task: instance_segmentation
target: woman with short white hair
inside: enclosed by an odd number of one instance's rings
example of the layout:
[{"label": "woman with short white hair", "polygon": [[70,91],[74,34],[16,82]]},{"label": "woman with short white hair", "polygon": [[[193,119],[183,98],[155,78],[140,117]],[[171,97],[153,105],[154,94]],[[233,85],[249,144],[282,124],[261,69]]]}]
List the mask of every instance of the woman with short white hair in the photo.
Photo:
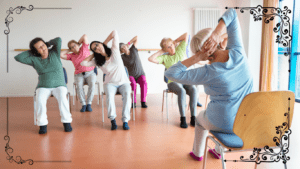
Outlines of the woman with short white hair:
[{"label": "woman with short white hair", "polygon": [[[239,22],[235,10],[229,9],[224,13],[215,29],[208,28],[200,31],[191,39],[191,48],[192,52],[197,53],[188,59],[173,65],[165,72],[165,76],[176,82],[191,85],[196,85],[203,84],[206,95],[210,95],[210,101],[208,104],[207,109],[200,112],[196,119],[195,136],[193,150],[190,154],[195,160],[201,161],[203,158],[206,138],[209,130],[226,133],[233,133],[233,125],[237,111],[244,97],[253,91],[253,80],[249,68],[246,55],[243,47]],[[187,68],[200,61],[205,61],[209,60],[211,64],[195,69],[187,70]],[[224,30],[227,29],[228,39],[226,50],[221,49],[226,47],[226,41],[224,36],[221,36]],[[209,150],[216,158],[220,158],[220,154],[216,146],[216,150]]]}]

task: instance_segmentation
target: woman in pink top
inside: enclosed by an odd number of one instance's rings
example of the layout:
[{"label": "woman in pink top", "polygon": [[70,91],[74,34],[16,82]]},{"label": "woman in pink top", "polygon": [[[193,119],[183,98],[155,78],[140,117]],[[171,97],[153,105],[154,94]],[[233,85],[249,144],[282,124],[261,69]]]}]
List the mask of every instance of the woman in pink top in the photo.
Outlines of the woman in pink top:
[{"label": "woman in pink top", "polygon": [[[66,60],[70,60],[72,61],[75,68],[75,73],[74,77],[76,85],[76,89],[79,97],[80,102],[82,105],[82,109],[79,111],[83,112],[87,111],[91,112],[92,110],[91,106],[94,95],[96,78],[96,74],[94,72],[94,68],[96,67],[89,67],[81,66],[80,64],[84,59],[90,55],[90,52],[88,46],[89,46],[87,38],[88,37],[84,34],[79,40],[78,42],[74,40],[69,41],[68,44],[68,50],[64,51],[61,52],[61,58]],[[85,101],[85,96],[84,87],[83,89],[84,82],[88,82],[87,83],[89,87],[88,90],[87,98]],[[80,48],[80,44],[82,44],[81,46]]]}]

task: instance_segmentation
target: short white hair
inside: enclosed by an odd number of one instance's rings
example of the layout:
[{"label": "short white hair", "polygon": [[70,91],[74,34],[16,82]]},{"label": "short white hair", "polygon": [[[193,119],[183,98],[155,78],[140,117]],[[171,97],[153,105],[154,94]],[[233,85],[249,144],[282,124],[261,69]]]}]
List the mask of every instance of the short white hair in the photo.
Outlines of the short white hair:
[{"label": "short white hair", "polygon": [[213,29],[211,28],[207,28],[200,30],[196,35],[195,34],[191,40],[190,46],[191,50],[194,54],[201,50],[202,47],[205,41],[209,38],[213,31]]}]

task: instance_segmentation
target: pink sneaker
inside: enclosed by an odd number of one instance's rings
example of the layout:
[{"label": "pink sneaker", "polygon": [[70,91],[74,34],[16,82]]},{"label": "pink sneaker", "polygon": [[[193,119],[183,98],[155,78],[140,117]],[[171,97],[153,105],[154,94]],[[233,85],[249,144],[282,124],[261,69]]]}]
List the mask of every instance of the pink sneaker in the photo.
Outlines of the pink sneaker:
[{"label": "pink sneaker", "polygon": [[198,161],[202,161],[203,159],[203,155],[202,157],[198,157],[192,152],[188,153],[196,160]]},{"label": "pink sneaker", "polygon": [[209,153],[210,153],[215,157],[213,158],[220,159],[221,157],[221,155],[216,152],[215,149],[211,150],[213,149],[209,149]]}]

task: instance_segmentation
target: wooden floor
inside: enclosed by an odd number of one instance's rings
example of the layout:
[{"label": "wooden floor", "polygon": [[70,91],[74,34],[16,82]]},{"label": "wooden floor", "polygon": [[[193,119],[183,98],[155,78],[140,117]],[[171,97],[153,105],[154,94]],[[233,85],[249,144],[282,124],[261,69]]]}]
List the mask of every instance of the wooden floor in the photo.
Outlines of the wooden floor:
[{"label": "wooden floor", "polygon": [[[47,134],[43,135],[38,134],[39,127],[33,125],[33,101],[32,97],[21,97],[9,98],[9,124],[8,133],[10,138],[9,147],[13,149],[13,152],[9,151],[14,160],[18,161],[32,159],[34,163],[30,166],[28,161],[23,164],[18,164],[13,161],[9,162],[8,157],[4,150],[8,142],[4,137],[7,133],[7,103],[6,98],[0,98],[1,115],[0,120],[0,146],[2,149],[0,156],[0,168],[65,168],[155,168],[202,168],[203,162],[199,162],[192,159],[188,154],[192,149],[194,134],[194,127],[189,126],[186,130],[179,127],[180,117],[175,94],[174,98],[169,100],[169,121],[167,118],[165,108],[163,114],[161,109],[162,103],[162,94],[149,94],[147,99],[148,109],[143,109],[140,107],[139,96],[136,111],[136,119],[129,121],[130,130],[126,131],[122,129],[121,112],[122,107],[121,96],[116,96],[117,118],[118,129],[115,132],[110,130],[111,125],[105,110],[105,122],[102,124],[101,104],[98,106],[96,96],[92,106],[94,112],[88,112],[82,113],[79,111],[81,107],[78,101],[72,108],[72,114],[73,120],[72,124],[73,130],[70,134],[63,131],[63,126],[60,120],[58,105],[55,98],[49,98],[47,106],[47,112],[49,121]],[[231,169],[235,169],[239,168],[243,169],[254,168],[254,163],[241,163],[227,162],[227,167]],[[221,161],[215,159],[209,154],[207,164],[207,169],[221,168]],[[232,160],[238,160],[241,155],[249,156],[251,152],[247,153],[234,153],[226,155],[225,159]],[[205,102],[205,96],[201,94],[200,99],[201,104]],[[190,123],[190,112],[187,112],[187,122]],[[198,108],[198,112],[204,108]],[[213,147],[212,143],[208,144]]]}]

